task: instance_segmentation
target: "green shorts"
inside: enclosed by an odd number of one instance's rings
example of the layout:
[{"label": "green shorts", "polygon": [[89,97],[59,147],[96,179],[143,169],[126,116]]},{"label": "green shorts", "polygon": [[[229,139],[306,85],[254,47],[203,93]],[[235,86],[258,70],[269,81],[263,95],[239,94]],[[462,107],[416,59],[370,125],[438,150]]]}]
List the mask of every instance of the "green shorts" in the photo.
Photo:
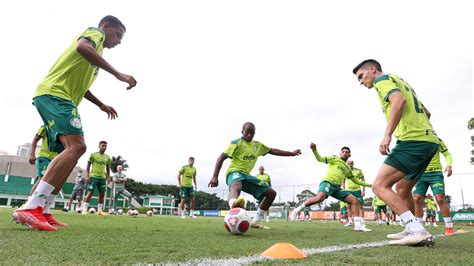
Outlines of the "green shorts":
[{"label": "green shorts", "polygon": [[268,184],[251,175],[240,172],[229,172],[227,175],[226,182],[230,189],[232,183],[237,182],[242,183],[242,191],[253,195],[256,200],[259,201],[263,200],[263,199],[270,188]]},{"label": "green shorts", "polygon": [[51,161],[49,158],[43,157],[37,157],[35,162],[36,168],[36,178],[40,178],[43,177],[46,170]]},{"label": "green shorts", "polygon": [[385,205],[381,205],[383,206],[376,206],[375,213],[379,213],[384,212],[382,213],[387,213],[387,206]]},{"label": "green shorts", "polygon": [[405,179],[410,180],[417,180],[424,172],[426,168],[429,164],[432,158],[438,151],[438,144],[424,141],[397,141],[396,145],[391,151],[388,156],[385,160],[384,163],[393,167],[405,174]]},{"label": "green shorts", "polygon": [[104,178],[91,177],[91,183],[87,186],[87,190],[88,192],[92,191],[93,192],[95,191],[95,187],[97,187],[99,193],[105,193],[106,189],[106,179]]},{"label": "green shorts", "polygon": [[343,215],[347,215],[348,213],[346,205],[345,207],[341,208],[340,210],[340,214]]},{"label": "green shorts", "polygon": [[64,150],[64,145],[59,141],[59,136],[64,135],[83,135],[81,119],[76,106],[72,101],[49,95],[41,95],[33,99],[33,103],[37,109],[42,119],[47,131],[48,143],[48,150],[60,153]]},{"label": "green shorts", "polygon": [[433,194],[437,195],[441,194],[445,194],[444,181],[444,177],[442,173],[443,172],[428,172],[430,173],[425,173],[417,180],[413,194],[418,194],[424,196],[425,196],[427,191],[430,186],[433,193]]},{"label": "green shorts", "polygon": [[363,199],[361,190],[354,191],[350,191],[348,190],[349,193],[356,197],[361,205],[365,204],[364,203],[364,199]]},{"label": "green shorts", "polygon": [[436,212],[437,211],[428,209],[427,212],[427,218],[435,217],[436,213]]},{"label": "green shorts", "polygon": [[180,189],[179,196],[182,198],[193,198],[195,197],[195,193],[193,188],[192,186],[190,187],[183,187]]},{"label": "green shorts", "polygon": [[324,182],[321,182],[319,187],[318,192],[322,192],[326,194],[326,198],[330,196],[337,199],[341,201],[348,202],[344,200],[348,195],[352,194],[347,191],[345,191],[341,190],[340,186],[337,186],[327,181],[322,181]]}]

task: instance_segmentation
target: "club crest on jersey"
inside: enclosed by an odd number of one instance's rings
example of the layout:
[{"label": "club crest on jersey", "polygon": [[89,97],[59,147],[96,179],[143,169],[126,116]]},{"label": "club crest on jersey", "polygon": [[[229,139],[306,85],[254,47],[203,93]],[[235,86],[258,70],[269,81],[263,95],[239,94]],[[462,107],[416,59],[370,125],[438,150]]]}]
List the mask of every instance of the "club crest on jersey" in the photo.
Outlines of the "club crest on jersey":
[{"label": "club crest on jersey", "polygon": [[253,147],[253,151],[255,152],[258,151],[258,148],[255,144]]},{"label": "club crest on jersey", "polygon": [[78,129],[81,129],[82,128],[82,124],[80,118],[76,117],[75,117],[70,120],[70,124],[74,127]]}]

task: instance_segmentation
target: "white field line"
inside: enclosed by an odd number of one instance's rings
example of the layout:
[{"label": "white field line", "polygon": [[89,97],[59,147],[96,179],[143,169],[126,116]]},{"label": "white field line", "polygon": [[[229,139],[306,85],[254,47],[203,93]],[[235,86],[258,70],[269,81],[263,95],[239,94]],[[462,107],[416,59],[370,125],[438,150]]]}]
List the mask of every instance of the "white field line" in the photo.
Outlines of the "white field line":
[{"label": "white field line", "polygon": [[[266,257],[259,255],[253,255],[255,256],[250,256],[235,258],[210,259],[206,258],[200,259],[196,259],[183,262],[169,262],[162,264],[165,265],[227,265],[245,265],[267,260],[275,260],[275,259]],[[367,248],[384,246],[389,244],[389,240],[384,240],[386,241],[368,242],[369,243],[351,244],[337,245],[325,247],[318,248],[300,249],[307,255],[311,255],[316,254],[337,252],[346,250]],[[444,237],[444,234],[439,234],[434,237]]]}]

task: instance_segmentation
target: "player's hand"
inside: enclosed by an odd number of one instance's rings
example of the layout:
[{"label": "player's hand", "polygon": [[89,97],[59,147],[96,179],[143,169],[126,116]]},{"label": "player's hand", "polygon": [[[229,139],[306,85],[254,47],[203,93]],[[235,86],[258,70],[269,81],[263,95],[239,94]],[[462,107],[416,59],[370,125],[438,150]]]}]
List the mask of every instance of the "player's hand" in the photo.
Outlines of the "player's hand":
[{"label": "player's hand", "polygon": [[302,150],[299,149],[295,150],[292,152],[293,156],[296,156],[301,155],[301,151]]},{"label": "player's hand", "polygon": [[120,73],[115,77],[119,80],[127,83],[130,85],[127,87],[127,91],[128,90],[136,86],[137,82],[133,76],[121,73]]},{"label": "player's hand", "polygon": [[178,188],[181,189],[182,187],[182,185],[178,185]]},{"label": "player's hand", "polygon": [[218,178],[215,176],[213,176],[210,181],[208,185],[208,187],[217,187],[218,185]]},{"label": "player's hand", "polygon": [[116,111],[113,107],[103,104],[100,107],[100,109],[108,114],[108,119],[114,120],[118,115]]},{"label": "player's hand", "polygon": [[379,147],[379,150],[382,155],[388,155],[390,152],[390,148],[389,148],[391,141],[391,135],[384,135],[384,136],[381,143]]},{"label": "player's hand", "polygon": [[443,172],[447,173],[447,175],[448,177],[452,175],[452,166],[446,166],[445,171]]},{"label": "player's hand", "polygon": [[317,148],[316,144],[312,143],[310,145],[311,150],[313,150],[313,151],[317,149]]},{"label": "player's hand", "polygon": [[106,182],[107,185],[111,183],[111,180],[109,179],[107,179]]},{"label": "player's hand", "polygon": [[35,165],[36,158],[34,154],[33,154],[29,156],[29,162],[31,165]]}]

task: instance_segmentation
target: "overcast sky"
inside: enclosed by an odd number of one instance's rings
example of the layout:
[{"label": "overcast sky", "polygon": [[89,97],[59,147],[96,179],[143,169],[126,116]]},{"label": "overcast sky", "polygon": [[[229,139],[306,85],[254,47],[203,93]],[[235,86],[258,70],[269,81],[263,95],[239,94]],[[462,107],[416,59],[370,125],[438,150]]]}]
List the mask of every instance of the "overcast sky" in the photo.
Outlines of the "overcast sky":
[{"label": "overcast sky", "polygon": [[[467,122],[473,115],[472,70],[472,15],[466,5],[456,1],[435,2],[397,1],[206,1],[31,1],[2,1],[0,19],[3,30],[0,71],[2,78],[0,109],[2,127],[0,149],[15,155],[18,145],[31,141],[42,120],[30,102],[36,87],[66,47],[89,26],[96,26],[103,16],[111,14],[120,18],[127,28],[122,44],[111,50],[104,50],[104,57],[120,71],[134,76],[139,84],[131,91],[125,91],[126,86],[102,69],[90,90],[103,102],[116,108],[119,114],[118,120],[107,120],[107,115],[85,99],[79,107],[88,150],[78,163],[84,168],[89,154],[97,151],[99,140],[107,140],[109,144],[107,154],[125,156],[130,166],[128,175],[140,181],[163,184],[176,184],[178,171],[193,155],[198,173],[198,188],[209,192],[227,189],[224,177],[226,162],[221,172],[219,189],[207,188],[217,158],[231,140],[240,137],[242,123],[253,121],[257,129],[255,139],[271,147],[288,150],[303,149],[300,157],[289,158],[268,155],[259,159],[257,165],[264,165],[276,186],[319,183],[327,168],[325,164],[317,163],[309,148],[310,141],[316,142],[321,155],[337,154],[342,146],[350,146],[355,166],[363,170],[368,181],[372,182],[384,158],[377,150],[386,125],[376,93],[359,85],[351,71],[362,59],[373,58],[379,60],[385,72],[400,75],[415,89],[419,98],[432,113],[432,122],[439,136],[443,138],[454,158],[453,173],[474,173],[474,168],[469,163],[471,147]],[[474,204],[474,174],[446,178],[447,194],[452,195],[454,204],[461,204],[460,185],[462,180],[465,202]],[[292,189],[284,188],[280,195],[287,197]]]}]

